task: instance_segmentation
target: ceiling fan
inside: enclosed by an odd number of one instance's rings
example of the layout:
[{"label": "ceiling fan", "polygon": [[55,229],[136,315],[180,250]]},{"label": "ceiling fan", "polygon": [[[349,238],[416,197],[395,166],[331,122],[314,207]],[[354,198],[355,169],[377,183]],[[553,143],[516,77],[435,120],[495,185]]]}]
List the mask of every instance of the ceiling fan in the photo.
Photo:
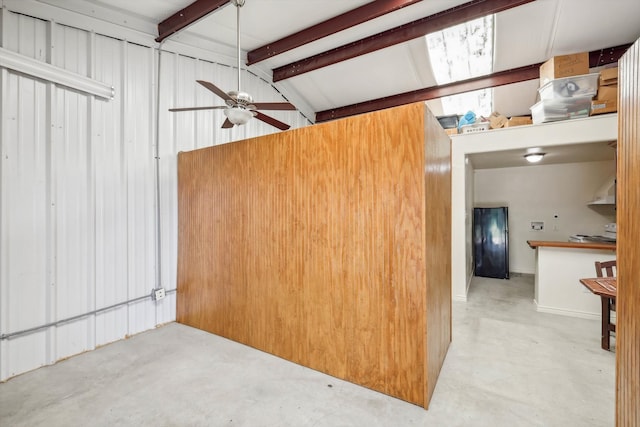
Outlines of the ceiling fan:
[{"label": "ceiling fan", "polygon": [[245,4],[245,0],[229,0],[237,9],[237,82],[238,90],[226,93],[212,83],[198,79],[197,82],[221,98],[225,101],[226,106],[189,107],[185,108],[173,108],[168,110],[173,112],[202,110],[223,109],[226,119],[222,125],[222,128],[231,128],[235,125],[242,125],[247,123],[250,119],[254,117],[281,130],[286,130],[291,127],[287,124],[282,122],[259,111],[260,110],[296,110],[295,106],[287,102],[253,102],[253,98],[248,93],[241,91],[240,28],[240,8]]}]

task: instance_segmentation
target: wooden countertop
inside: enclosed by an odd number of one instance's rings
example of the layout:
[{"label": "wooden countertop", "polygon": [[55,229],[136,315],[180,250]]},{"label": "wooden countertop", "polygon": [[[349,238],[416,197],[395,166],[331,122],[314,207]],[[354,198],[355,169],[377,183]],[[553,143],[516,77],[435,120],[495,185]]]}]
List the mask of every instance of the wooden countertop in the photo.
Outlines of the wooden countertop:
[{"label": "wooden countertop", "polygon": [[542,241],[528,240],[527,242],[531,248],[544,247],[572,248],[577,249],[598,249],[609,250],[616,251],[616,244],[611,243],[595,242],[581,242],[559,241]]}]

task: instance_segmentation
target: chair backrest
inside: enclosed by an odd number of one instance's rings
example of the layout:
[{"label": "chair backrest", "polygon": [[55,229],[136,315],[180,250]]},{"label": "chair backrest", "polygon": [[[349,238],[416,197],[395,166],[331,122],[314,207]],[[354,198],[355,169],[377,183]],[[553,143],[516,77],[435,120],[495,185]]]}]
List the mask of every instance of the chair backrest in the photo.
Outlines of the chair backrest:
[{"label": "chair backrest", "polygon": [[597,277],[616,277],[616,272],[617,268],[616,263],[616,259],[611,261],[600,262],[596,261],[595,266]]}]

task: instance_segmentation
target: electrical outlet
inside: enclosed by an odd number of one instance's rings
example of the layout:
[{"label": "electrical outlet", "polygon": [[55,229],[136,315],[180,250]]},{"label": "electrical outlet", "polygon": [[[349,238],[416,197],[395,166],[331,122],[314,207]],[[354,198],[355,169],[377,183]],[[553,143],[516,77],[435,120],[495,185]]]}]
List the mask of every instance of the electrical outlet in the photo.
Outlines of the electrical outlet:
[{"label": "electrical outlet", "polygon": [[160,288],[158,289],[154,289],[152,293],[153,299],[157,301],[163,299],[165,296],[165,292],[164,288]]},{"label": "electrical outlet", "polygon": [[544,228],[544,222],[540,221],[532,221],[531,223],[530,230],[533,231],[542,231]]}]

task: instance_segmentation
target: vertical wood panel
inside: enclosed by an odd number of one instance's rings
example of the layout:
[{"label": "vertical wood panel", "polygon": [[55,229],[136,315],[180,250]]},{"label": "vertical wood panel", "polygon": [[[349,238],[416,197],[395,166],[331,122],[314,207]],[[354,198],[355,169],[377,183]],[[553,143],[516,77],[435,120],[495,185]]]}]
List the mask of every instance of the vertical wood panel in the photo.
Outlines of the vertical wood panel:
[{"label": "vertical wood panel", "polygon": [[640,317],[637,312],[640,305],[640,244],[638,238],[640,234],[640,223],[638,216],[640,207],[640,41],[636,41],[619,62],[619,104],[618,179],[618,219],[619,234],[617,243],[618,253],[618,288],[617,311],[616,354],[617,409],[616,424],[620,427],[640,427]]},{"label": "vertical wood panel", "polygon": [[[179,248],[177,321],[207,330],[315,369],[426,407],[433,385],[426,386],[427,376],[435,382],[440,366],[427,369],[427,335],[428,273],[436,278],[428,287],[437,296],[429,303],[436,311],[428,323],[438,332],[428,339],[440,347],[429,354],[432,362],[441,364],[450,337],[450,249],[450,198],[448,138],[433,139],[441,148],[430,148],[425,158],[424,104],[417,104],[181,154],[179,158]],[[425,214],[426,199],[435,213]],[[442,227],[438,233],[425,231],[432,226]],[[434,193],[425,196],[425,186]]]},{"label": "vertical wood panel", "polygon": [[427,387],[426,392],[428,402],[431,397],[451,339],[451,287],[442,285],[451,283],[451,217],[451,150],[450,139],[442,131],[436,118],[427,110],[425,117],[425,130],[426,136],[424,149],[425,153],[425,221],[427,284],[427,305],[426,309],[427,323]]}]

